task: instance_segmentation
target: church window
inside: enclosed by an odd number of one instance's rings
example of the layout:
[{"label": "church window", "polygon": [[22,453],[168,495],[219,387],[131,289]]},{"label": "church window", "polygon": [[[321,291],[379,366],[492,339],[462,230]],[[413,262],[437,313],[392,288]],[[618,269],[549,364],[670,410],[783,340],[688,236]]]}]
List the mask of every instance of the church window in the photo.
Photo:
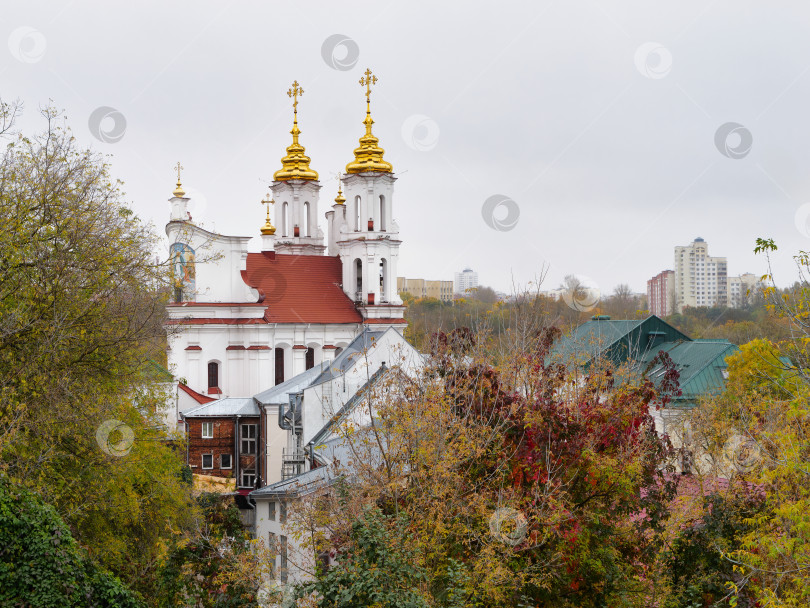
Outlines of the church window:
[{"label": "church window", "polygon": [[282,215],[281,220],[282,236],[288,236],[288,203],[284,202],[282,206]]},{"label": "church window", "polygon": [[379,275],[379,285],[381,300],[383,301],[387,301],[387,288],[388,276],[387,261],[384,257],[380,262]]},{"label": "church window", "polygon": [[380,231],[386,231],[387,219],[385,213],[385,197],[382,195],[380,195],[379,200],[379,223],[380,223],[379,227]]},{"label": "church window", "polygon": [[275,386],[284,382],[284,348],[277,347],[274,352],[275,354]]},{"label": "church window", "polygon": [[213,454],[202,454],[202,469],[213,469]]},{"label": "church window", "polygon": [[312,347],[308,347],[306,352],[305,361],[305,365],[307,370],[313,368],[315,364],[314,359],[314,350]]},{"label": "church window", "polygon": [[214,361],[208,363],[207,369],[208,373],[208,384],[209,390],[213,388],[219,388],[219,364]]},{"label": "church window", "polygon": [[302,236],[307,237],[311,237],[310,228],[310,223],[311,219],[310,214],[310,206],[309,202],[304,202],[304,232]]},{"label": "church window", "polygon": [[201,437],[205,439],[206,438],[213,438],[213,422],[203,422],[201,426]]},{"label": "church window", "polygon": [[362,223],[361,218],[361,199],[360,195],[355,197],[354,212],[354,231],[360,231]]},{"label": "church window", "polygon": [[355,267],[356,296],[358,300],[362,298],[363,291],[362,268],[362,259],[357,258],[354,265]]}]

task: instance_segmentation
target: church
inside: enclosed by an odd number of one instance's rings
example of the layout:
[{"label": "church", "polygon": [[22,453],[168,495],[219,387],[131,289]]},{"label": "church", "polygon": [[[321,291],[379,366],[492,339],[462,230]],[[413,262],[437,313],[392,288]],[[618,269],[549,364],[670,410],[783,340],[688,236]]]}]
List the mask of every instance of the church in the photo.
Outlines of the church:
[{"label": "church", "polygon": [[[292,143],[287,147],[264,202],[267,207],[265,224],[260,227],[261,252],[247,252],[251,236],[227,236],[210,232],[194,224],[180,178],[170,200],[171,214],[166,228],[174,272],[173,300],[168,309],[170,322],[168,363],[175,376],[195,394],[211,398],[252,396],[336,357],[364,328],[405,330],[404,307],[395,289],[400,241],[399,227],[393,218],[395,177],[373,132],[370,99],[377,78],[368,69],[360,81],[366,96],[365,130],[344,173],[334,202],[325,213],[326,236],[319,225],[321,184],[300,141],[297,110],[303,91],[296,80],[288,91],[293,109]],[[200,404],[200,399],[188,401],[188,406]]]}]

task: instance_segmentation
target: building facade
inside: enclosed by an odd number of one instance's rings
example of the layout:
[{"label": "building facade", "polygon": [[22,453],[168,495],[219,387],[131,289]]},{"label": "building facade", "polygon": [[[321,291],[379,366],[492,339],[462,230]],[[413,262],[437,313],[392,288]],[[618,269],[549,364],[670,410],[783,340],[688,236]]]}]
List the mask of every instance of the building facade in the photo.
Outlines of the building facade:
[{"label": "building facade", "polygon": [[726,257],[713,257],[708,255],[708,246],[704,239],[698,237],[688,246],[676,246],[674,255],[675,281],[675,311],[679,313],[686,307],[723,307],[728,305],[728,282],[727,261]]},{"label": "building facade", "polygon": [[761,285],[759,277],[752,273],[745,273],[739,276],[729,277],[728,284],[728,296],[729,306],[736,308],[742,308],[752,303]]},{"label": "building facade", "polygon": [[453,302],[454,285],[453,281],[432,280],[418,279],[410,279],[403,277],[397,277],[397,290],[399,294],[407,293],[416,298],[431,298],[440,300],[446,302]]},{"label": "building facade", "polygon": [[671,270],[665,270],[647,281],[647,295],[648,305],[650,313],[659,317],[672,315],[675,311],[675,272]]},{"label": "building facade", "polygon": [[454,293],[463,295],[469,291],[478,287],[479,286],[478,273],[469,268],[465,268],[462,272],[455,274],[454,283]]}]

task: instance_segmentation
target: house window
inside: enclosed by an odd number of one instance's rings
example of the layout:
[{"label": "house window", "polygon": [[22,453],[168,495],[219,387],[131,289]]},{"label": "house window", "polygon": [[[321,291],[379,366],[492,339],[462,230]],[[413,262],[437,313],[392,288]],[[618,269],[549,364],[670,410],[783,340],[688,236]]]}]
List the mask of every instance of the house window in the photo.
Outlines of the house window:
[{"label": "house window", "polygon": [[208,385],[209,389],[213,388],[217,388],[219,385],[219,364],[213,361],[208,363]]},{"label": "house window", "polygon": [[276,567],[276,559],[278,551],[276,536],[276,534],[270,531],[269,536],[269,546],[271,569],[271,578],[275,579]]},{"label": "house window", "polygon": [[284,382],[284,349],[279,347],[275,348],[275,386]]},{"label": "house window", "polygon": [[213,454],[202,454],[202,469],[213,469]]},{"label": "house window", "polygon": [[254,454],[256,450],[256,436],[257,424],[241,424],[241,454]]},{"label": "house window", "polygon": [[255,486],[255,480],[256,478],[254,469],[243,469],[241,477],[241,486],[246,488]]},{"label": "house window", "polygon": [[306,350],[305,361],[305,368],[308,370],[314,367],[315,363],[314,362],[314,348],[310,347]]},{"label": "house window", "polygon": [[220,469],[232,469],[232,454],[222,454],[220,457]]},{"label": "house window", "polygon": [[269,512],[268,517],[270,521],[275,521],[276,519],[276,502],[274,501],[270,501],[268,507],[269,505]]},{"label": "house window", "polygon": [[213,422],[203,422],[201,426],[201,438],[208,439],[213,438]]},{"label": "house window", "polygon": [[281,524],[285,524],[287,519],[287,505],[285,501],[279,501],[279,521]]},{"label": "house window", "polygon": [[280,538],[280,556],[281,554],[280,566],[281,582],[286,584],[287,580],[287,537],[282,535]]}]

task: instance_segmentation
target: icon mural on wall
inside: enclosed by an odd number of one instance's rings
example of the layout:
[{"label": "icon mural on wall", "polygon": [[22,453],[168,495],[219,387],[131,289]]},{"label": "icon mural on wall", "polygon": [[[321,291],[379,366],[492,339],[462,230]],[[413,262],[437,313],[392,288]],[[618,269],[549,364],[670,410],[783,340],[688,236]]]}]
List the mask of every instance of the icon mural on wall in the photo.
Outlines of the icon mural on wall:
[{"label": "icon mural on wall", "polygon": [[175,301],[193,301],[195,293],[195,253],[193,249],[184,243],[173,243],[170,248],[173,271],[174,285],[174,297]]}]

